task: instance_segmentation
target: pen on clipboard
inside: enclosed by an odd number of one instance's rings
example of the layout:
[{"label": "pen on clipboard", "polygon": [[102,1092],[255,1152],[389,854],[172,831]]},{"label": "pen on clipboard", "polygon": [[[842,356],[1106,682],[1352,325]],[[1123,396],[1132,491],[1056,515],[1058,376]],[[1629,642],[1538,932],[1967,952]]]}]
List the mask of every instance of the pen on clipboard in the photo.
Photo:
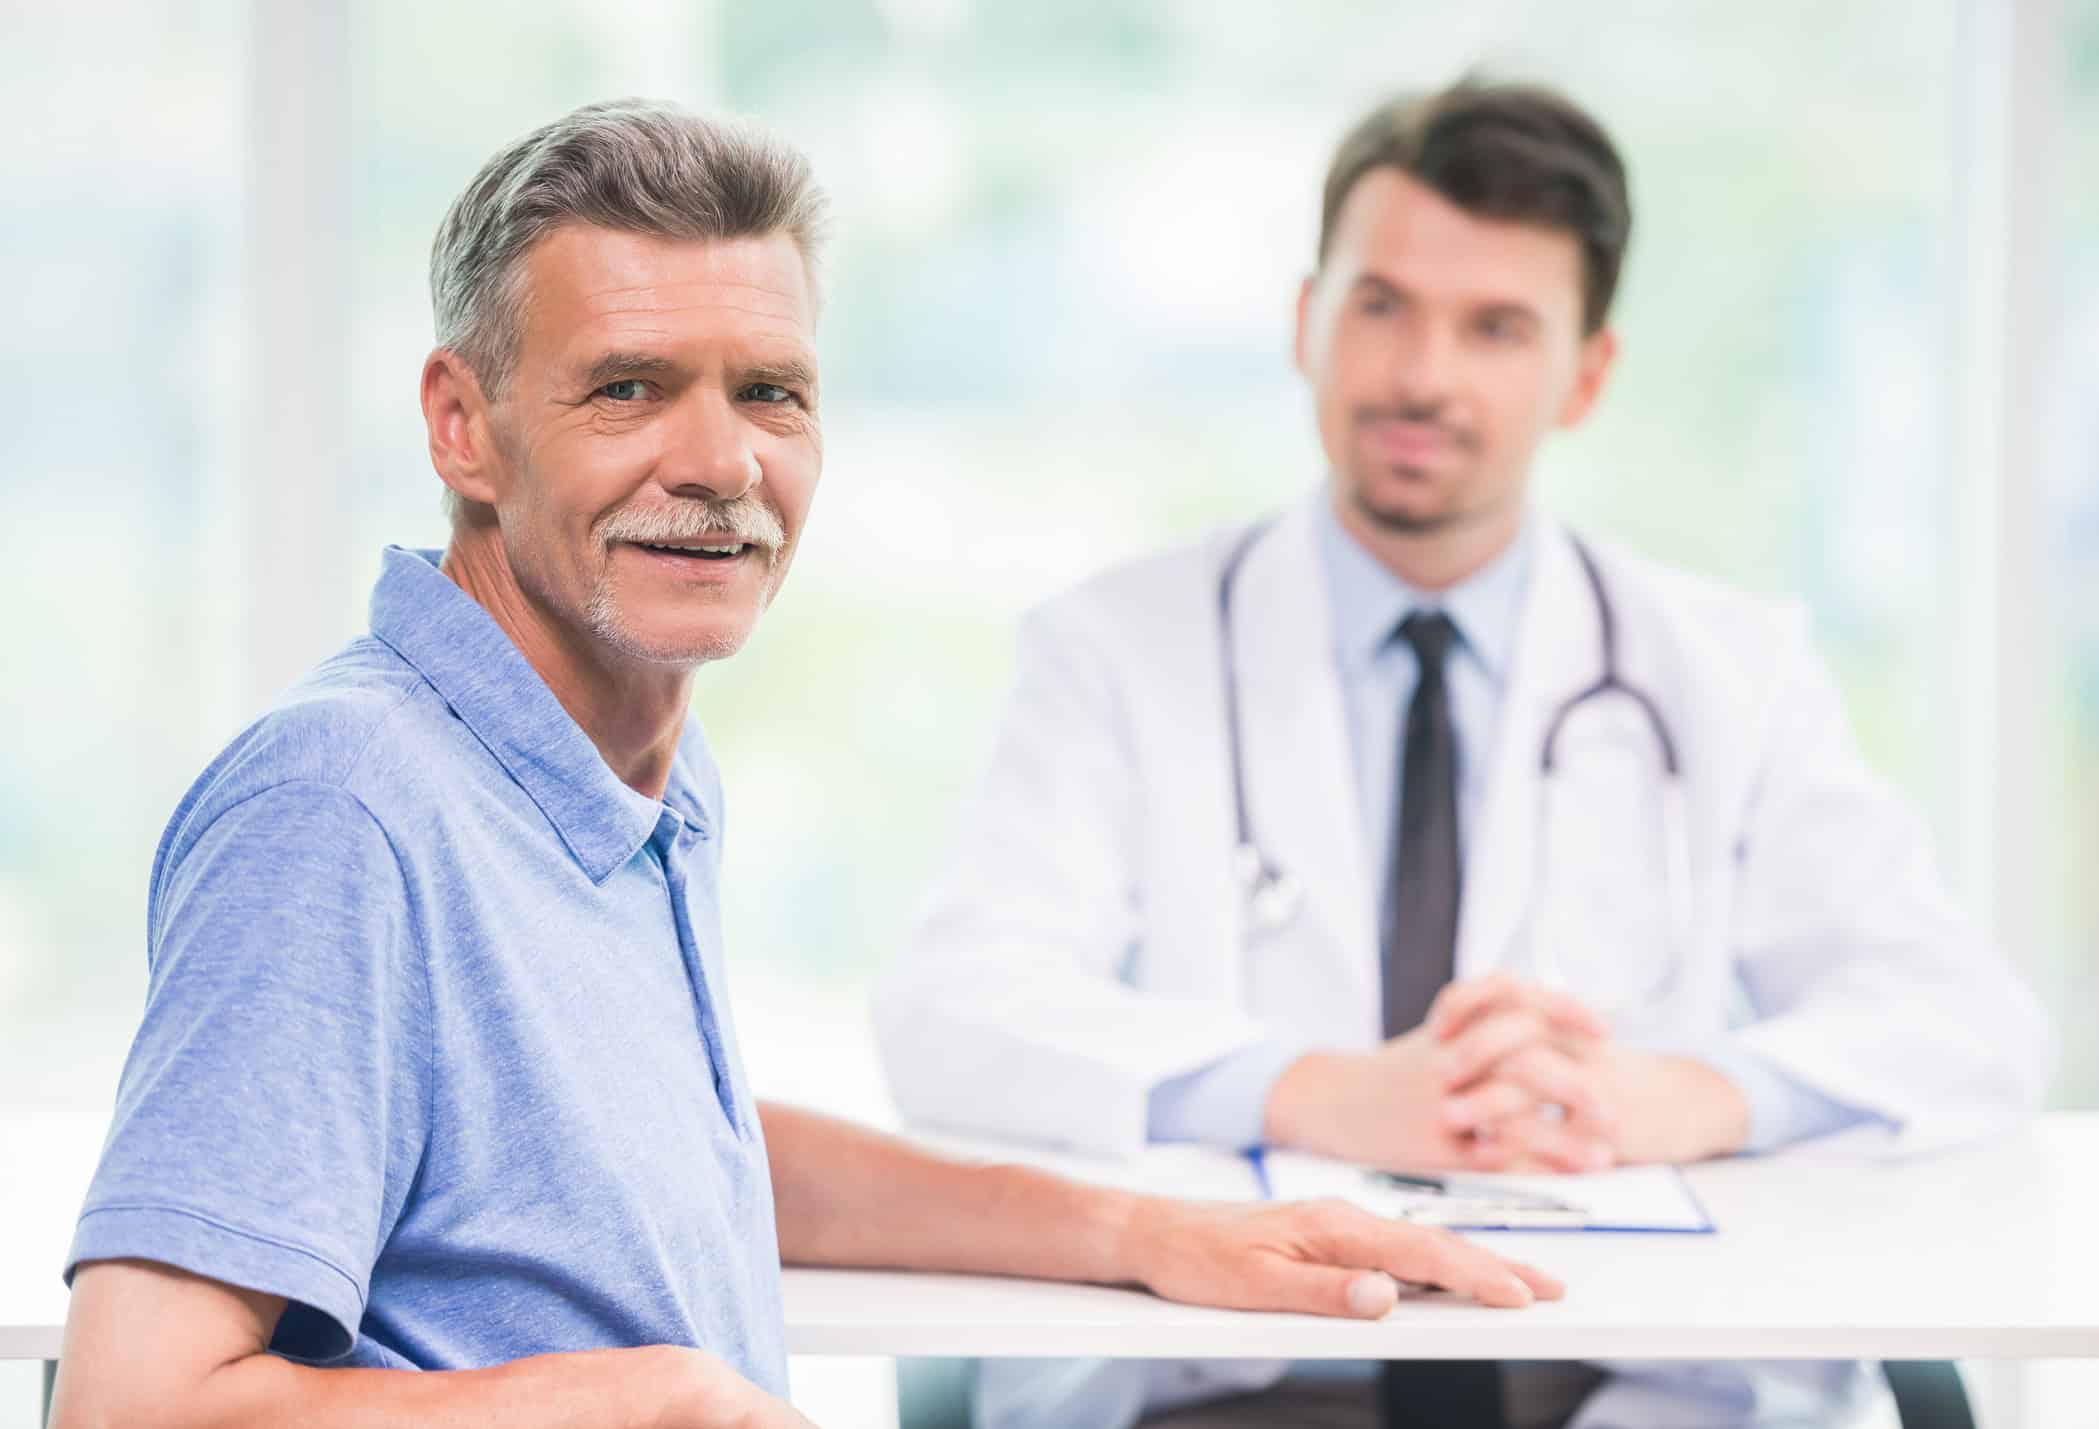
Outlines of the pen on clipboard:
[{"label": "pen on clipboard", "polygon": [[1256,1145],[1246,1149],[1244,1155],[1249,1164],[1257,1190],[1262,1200],[1274,1200],[1273,1186],[1267,1169],[1265,1147]]},{"label": "pen on clipboard", "polygon": [[1440,1176],[1371,1170],[1364,1173],[1374,1184],[1391,1189],[1535,1211],[1581,1214],[1582,1209],[1562,1200],[1532,1193],[1513,1192],[1487,1184],[1475,1183]]}]

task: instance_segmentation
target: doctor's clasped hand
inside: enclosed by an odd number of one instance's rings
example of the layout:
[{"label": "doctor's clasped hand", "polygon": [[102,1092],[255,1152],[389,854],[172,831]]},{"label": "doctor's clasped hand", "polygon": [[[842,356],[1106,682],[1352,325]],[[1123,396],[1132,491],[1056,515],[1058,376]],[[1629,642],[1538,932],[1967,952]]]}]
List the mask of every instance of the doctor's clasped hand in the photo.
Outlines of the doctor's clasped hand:
[{"label": "doctor's clasped hand", "polygon": [[1750,1106],[1733,1081],[1702,1060],[1629,1046],[1606,1035],[1551,1035],[1552,1029],[1586,1016],[1600,1032],[1601,1022],[1573,999],[1503,972],[1449,986],[1433,1006],[1424,1030],[1437,1047],[1433,1057],[1440,1083],[1439,1116],[1445,1133],[1465,1139],[1472,1152],[1467,1165],[1498,1170],[1592,1170],[1615,1164],[1689,1162],[1740,1151],[1749,1137]]},{"label": "doctor's clasped hand", "polygon": [[[1305,1053],[1279,1076],[1267,1102],[1264,1131],[1270,1143],[1393,1170],[1594,1170],[1615,1160],[1602,1106],[1585,1078],[1561,1074],[1605,1040],[1604,1024],[1573,998],[1497,975],[1447,989],[1444,998],[1476,988],[1447,1022],[1448,1037],[1433,1019],[1366,1052],[1324,1050]],[[1564,1109],[1563,1117],[1546,1112],[1551,1105]]]}]

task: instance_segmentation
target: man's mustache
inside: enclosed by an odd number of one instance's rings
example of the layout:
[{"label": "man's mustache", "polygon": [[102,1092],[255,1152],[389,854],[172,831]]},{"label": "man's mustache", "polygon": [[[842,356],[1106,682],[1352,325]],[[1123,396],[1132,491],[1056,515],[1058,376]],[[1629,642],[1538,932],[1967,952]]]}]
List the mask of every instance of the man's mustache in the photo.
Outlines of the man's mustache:
[{"label": "man's mustache", "polygon": [[748,494],[722,501],[684,498],[671,505],[619,508],[599,520],[596,533],[601,544],[694,542],[712,540],[740,542],[777,553],[786,541],[785,531],[776,513],[764,502]]},{"label": "man's mustache", "polygon": [[1399,403],[1358,406],[1352,415],[1358,426],[1378,422],[1402,422],[1412,425],[1432,427],[1457,447],[1468,450],[1477,444],[1470,429],[1445,420],[1443,403]]}]

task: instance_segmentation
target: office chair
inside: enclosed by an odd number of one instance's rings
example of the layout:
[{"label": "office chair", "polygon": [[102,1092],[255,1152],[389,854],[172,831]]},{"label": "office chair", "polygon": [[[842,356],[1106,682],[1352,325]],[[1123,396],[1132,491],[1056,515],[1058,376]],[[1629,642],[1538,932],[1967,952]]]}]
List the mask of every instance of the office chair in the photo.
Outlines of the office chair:
[{"label": "office chair", "polygon": [[1957,1365],[1951,1361],[1884,1361],[1882,1367],[1894,1397],[1903,1429],[1976,1429],[1975,1418]]},{"label": "office chair", "polygon": [[[897,1361],[899,1429],[971,1429],[971,1393],[975,1362],[957,1359],[901,1359]],[[1887,1361],[1882,1364],[1904,1429],[1976,1429],[1976,1422],[1957,1367],[1952,1361]]]},{"label": "office chair", "polygon": [[975,1371],[974,1359],[900,1358],[896,1362],[899,1429],[972,1429],[971,1397]]}]

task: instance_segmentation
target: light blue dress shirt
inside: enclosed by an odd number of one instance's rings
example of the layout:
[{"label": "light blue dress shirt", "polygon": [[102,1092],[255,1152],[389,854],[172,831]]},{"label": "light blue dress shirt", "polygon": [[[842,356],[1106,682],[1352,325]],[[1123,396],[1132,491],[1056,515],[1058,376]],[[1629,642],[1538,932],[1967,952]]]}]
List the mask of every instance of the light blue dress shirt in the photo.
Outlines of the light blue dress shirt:
[{"label": "light blue dress shirt", "polygon": [[[1466,854],[1485,792],[1487,756],[1494,743],[1541,530],[1537,515],[1529,516],[1509,548],[1469,578],[1444,592],[1417,591],[1384,568],[1345,531],[1326,500],[1318,502],[1319,552],[1331,610],[1332,654],[1341,688],[1365,838],[1378,870],[1380,910],[1390,909],[1383,874],[1391,869],[1399,796],[1397,757],[1404,718],[1418,675],[1416,657],[1396,629],[1416,609],[1444,611],[1459,631],[1446,676],[1459,747],[1457,796],[1461,854]],[[1301,1040],[1267,1040],[1153,1089],[1148,1108],[1148,1132],[1154,1141],[1191,1141],[1236,1148],[1260,1142],[1268,1094],[1284,1070],[1311,1047]],[[1730,1078],[1745,1096],[1751,1111],[1747,1150],[1760,1151],[1851,1125],[1864,1115],[1820,1094],[1730,1038],[1669,1050],[1698,1057]]]}]

